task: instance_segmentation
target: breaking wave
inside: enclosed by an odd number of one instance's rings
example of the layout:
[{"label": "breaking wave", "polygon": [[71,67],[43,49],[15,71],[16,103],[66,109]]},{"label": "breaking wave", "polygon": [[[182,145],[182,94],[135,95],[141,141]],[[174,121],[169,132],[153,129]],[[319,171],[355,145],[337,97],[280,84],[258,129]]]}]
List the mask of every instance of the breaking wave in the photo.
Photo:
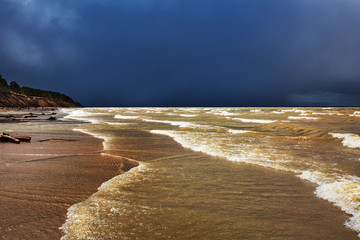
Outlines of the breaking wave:
[{"label": "breaking wave", "polygon": [[68,114],[68,115],[65,116],[64,119],[71,119],[80,121],[89,122],[93,124],[101,124],[102,122],[102,121],[95,119],[89,117],[92,116],[99,115],[99,113],[91,113],[82,109],[73,110],[71,109],[61,109],[61,111]]},{"label": "breaking wave", "polygon": [[235,120],[240,121],[246,123],[257,123],[261,124],[262,122],[262,124],[273,123],[277,121],[275,120],[270,120],[258,119],[254,119],[238,118],[232,118],[232,120]]},{"label": "breaking wave", "polygon": [[151,119],[143,118],[145,119],[141,119],[146,122],[161,123],[169,124],[173,126],[179,126],[181,128],[211,128],[211,126],[198,124],[189,122],[178,121],[160,120]]},{"label": "breaking wave", "polygon": [[253,132],[254,131],[242,130],[229,129],[228,132],[234,134],[240,134]]},{"label": "breaking wave", "polygon": [[120,195],[121,187],[125,186],[138,179],[139,175],[140,175],[147,171],[147,163],[141,163],[136,167],[132,168],[132,169],[105,182],[99,187],[97,192],[92,195],[86,200],[73,205],[68,209],[66,222],[65,222],[60,229],[66,234],[60,240],[81,239],[98,239],[93,237],[94,233],[94,225],[103,226],[105,224],[102,220],[100,216],[102,212],[107,211],[110,215],[122,210],[114,207],[114,202],[111,198],[107,199],[102,196],[107,195]]},{"label": "breaking wave", "polygon": [[[180,131],[158,130],[152,130],[151,133],[169,136],[186,148],[213,156],[224,158],[230,161],[248,163],[294,173],[299,177],[314,183],[318,185],[315,192],[317,196],[330,202],[339,207],[345,212],[351,215],[351,218],[344,224],[348,227],[360,233],[360,178],[348,175],[342,176],[335,172],[341,172],[333,168],[333,173],[326,173],[326,169],[325,171],[311,169],[317,165],[306,164],[300,167],[295,160],[283,153],[264,149],[260,151],[254,144],[250,145],[237,145],[231,144],[227,137],[221,137],[215,133],[193,133]],[[249,131],[229,129],[228,133],[248,133]]]},{"label": "breaking wave", "polygon": [[332,136],[336,138],[342,139],[343,140],[342,143],[344,146],[352,148],[360,148],[360,136],[355,134],[349,133],[328,133]]},{"label": "breaking wave", "polygon": [[309,120],[316,120],[320,118],[316,117],[313,117],[299,116],[289,116],[288,119],[299,120],[304,120],[302,119]]},{"label": "breaking wave", "polygon": [[[345,222],[346,226],[360,233],[360,178],[358,177],[348,175],[342,176],[338,175],[334,175],[330,176],[324,173],[317,171],[305,171],[298,177],[312,182],[318,184],[315,193],[317,196],[330,202],[339,207],[343,211],[348,214],[352,215],[349,220]],[[357,235],[360,237],[360,234]]]},{"label": "breaking wave", "polygon": [[136,116],[131,116],[119,115],[115,115],[114,118],[117,119],[137,119],[140,117]]}]

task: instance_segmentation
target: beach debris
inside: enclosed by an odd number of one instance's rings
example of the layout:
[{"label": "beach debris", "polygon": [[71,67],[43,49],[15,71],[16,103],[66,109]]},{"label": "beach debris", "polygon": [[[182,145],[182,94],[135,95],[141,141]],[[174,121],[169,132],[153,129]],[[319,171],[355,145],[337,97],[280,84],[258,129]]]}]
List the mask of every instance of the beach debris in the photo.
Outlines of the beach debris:
[{"label": "beach debris", "polygon": [[17,139],[21,142],[30,142],[31,141],[31,137],[29,136],[13,136],[13,138]]},{"label": "beach debris", "polygon": [[15,116],[11,114],[3,114],[1,115],[0,116],[0,117],[5,118],[14,118]]},{"label": "beach debris", "polygon": [[4,114],[0,114],[0,122],[4,122],[17,121],[21,122],[36,121],[40,121],[57,120],[56,114],[58,113],[54,112],[25,112],[27,113]]},{"label": "beach debris", "polygon": [[49,139],[38,140],[38,142],[54,141],[70,141],[68,142],[73,141],[78,141],[74,139],[67,139],[55,138],[51,138]]},{"label": "beach debris", "polygon": [[6,133],[2,133],[1,135],[0,133],[0,141],[3,142],[10,142],[19,144],[20,142],[21,141],[13,137]]},{"label": "beach debris", "polygon": [[0,134],[0,136],[4,138],[2,140],[6,142],[16,142],[14,143],[23,142],[29,142],[31,141],[31,137],[29,136],[9,136],[11,135],[7,133],[4,133]]},{"label": "beach debris", "polygon": [[23,115],[23,118],[34,118],[38,117],[38,116],[31,113],[30,113],[26,115]]}]

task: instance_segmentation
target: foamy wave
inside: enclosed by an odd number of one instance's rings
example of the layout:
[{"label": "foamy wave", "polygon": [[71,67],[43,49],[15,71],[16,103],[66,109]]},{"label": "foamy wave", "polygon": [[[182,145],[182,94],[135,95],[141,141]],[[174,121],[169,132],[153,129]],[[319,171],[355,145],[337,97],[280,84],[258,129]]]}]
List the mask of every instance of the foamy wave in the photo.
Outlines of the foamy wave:
[{"label": "foamy wave", "polygon": [[329,112],[331,113],[325,112],[313,112],[310,114],[315,115],[327,115],[332,116],[330,115],[334,115],[337,113]]},{"label": "foamy wave", "polygon": [[360,136],[355,134],[349,133],[344,134],[342,133],[328,133],[332,136],[336,138],[343,139],[342,144],[347,147],[354,148],[360,148]]},{"label": "foamy wave", "polygon": [[300,116],[302,117],[298,116],[289,116],[288,119],[297,120],[305,119],[308,120],[316,120],[320,118],[317,117],[310,117]]},{"label": "foamy wave", "polygon": [[257,113],[262,112],[262,110],[260,109],[253,109],[251,110],[250,111],[250,112]]},{"label": "foamy wave", "polygon": [[104,150],[108,150],[108,143],[111,138],[110,138],[106,136],[91,132],[87,130],[83,129],[73,129],[73,131],[75,131],[82,132],[82,133],[90,135],[96,138],[102,139],[103,140],[102,145],[103,143],[103,148]]},{"label": "foamy wave", "polygon": [[125,123],[111,122],[106,122],[106,124],[111,125],[123,125],[121,126],[126,125],[130,125],[133,123]]},{"label": "foamy wave", "polygon": [[277,121],[275,120],[271,120],[257,119],[253,119],[237,118],[231,118],[229,119],[240,121],[246,123],[264,123],[262,124],[273,123]]},{"label": "foamy wave", "polygon": [[351,113],[349,116],[360,117],[360,111],[354,111],[352,115]]},{"label": "foamy wave", "polygon": [[195,117],[199,115],[191,114],[180,114],[180,116],[185,117]]},{"label": "foamy wave", "polygon": [[213,156],[224,158],[230,161],[237,162],[243,162],[276,169],[298,173],[299,171],[291,168],[285,164],[287,161],[286,157],[282,156],[272,156],[272,157],[268,154],[258,151],[252,146],[246,150],[246,149],[238,145],[234,146],[234,149],[224,149],[221,145],[222,140],[215,136],[213,137],[208,134],[183,132],[181,131],[159,130],[151,130],[150,132],[155,134],[159,134],[168,136],[172,138],[179,143],[185,148],[191,149],[191,150],[204,153]]},{"label": "foamy wave", "polygon": [[261,166],[274,168],[275,169],[293,172],[301,178],[312,182],[318,185],[315,192],[317,196],[326,200],[341,208],[345,212],[352,215],[350,219],[344,224],[348,227],[360,233],[360,178],[358,177],[346,175],[347,176],[341,176],[336,172],[329,174],[319,171],[301,171],[290,167],[285,164],[289,161],[283,154],[279,155],[276,154],[272,157],[267,154],[263,150],[259,152],[252,146],[248,149],[238,146],[235,153],[229,149],[224,150],[221,146],[222,140],[218,141],[218,135],[210,136],[205,134],[195,133],[187,133],[179,131],[153,130],[150,133],[165,135],[171,137],[185,148],[188,148],[194,151],[202,152],[213,156],[225,158],[230,161],[250,163]]},{"label": "foamy wave", "polygon": [[305,113],[308,111],[299,109],[296,108],[292,108],[294,109],[282,109],[281,112],[286,112],[284,113],[288,112],[301,113]]},{"label": "foamy wave", "polygon": [[[310,181],[319,185],[316,189],[315,194],[319,197],[328,201],[339,207],[343,211],[347,213],[352,215],[350,219],[345,223],[346,226],[360,233],[360,178],[358,177],[347,175],[342,177],[340,176],[329,176],[324,173],[317,171],[304,171],[299,177],[303,179]],[[357,235],[360,237],[360,234]]]},{"label": "foamy wave", "polygon": [[311,112],[312,115],[330,115],[328,116],[336,115],[341,116],[345,114],[334,112]]},{"label": "foamy wave", "polygon": [[146,122],[162,123],[169,124],[175,126],[179,126],[181,128],[201,128],[205,129],[207,128],[211,128],[211,126],[198,124],[193,123],[189,122],[175,121],[164,120],[146,119],[141,119]]},{"label": "foamy wave", "polygon": [[88,198],[86,201],[75,204],[68,209],[67,218],[65,223],[60,228],[65,234],[60,240],[81,239],[95,239],[92,235],[94,234],[92,226],[95,224],[101,224],[100,214],[99,213],[103,211],[108,209],[109,214],[110,214],[119,210],[111,206],[112,201],[104,199],[103,194],[107,195],[112,192],[119,192],[122,186],[126,185],[138,179],[138,175],[146,171],[148,164],[144,163],[139,163],[139,165],[124,173],[120,175],[114,177],[101,185],[98,189],[98,191]]},{"label": "foamy wave", "polygon": [[237,115],[236,113],[232,113],[224,110],[212,110],[209,112],[206,113],[208,114],[212,114],[222,116],[230,116]]},{"label": "foamy wave", "polygon": [[289,112],[293,112],[296,110],[288,109],[283,109],[280,111],[286,113]]},{"label": "foamy wave", "polygon": [[334,177],[330,177],[330,175],[326,175],[325,173],[318,171],[304,171],[299,175],[297,176],[301,178],[302,179],[304,179],[314,183],[319,184],[317,185],[325,184],[333,182]]},{"label": "foamy wave", "polygon": [[115,115],[114,118],[117,119],[137,119],[140,117],[136,116],[131,116],[119,115]]},{"label": "foamy wave", "polygon": [[68,114],[68,115],[63,118],[66,119],[70,119],[82,121],[89,122],[93,124],[101,124],[102,122],[98,120],[94,119],[91,119],[90,116],[99,115],[99,113],[93,113],[87,112],[82,109],[72,110],[74,109],[62,109],[61,111]]},{"label": "foamy wave", "polygon": [[245,130],[241,130],[229,129],[228,132],[234,134],[240,134],[252,132],[252,131]]},{"label": "foamy wave", "polygon": [[273,111],[270,113],[279,114],[284,114],[286,112],[280,111]]}]

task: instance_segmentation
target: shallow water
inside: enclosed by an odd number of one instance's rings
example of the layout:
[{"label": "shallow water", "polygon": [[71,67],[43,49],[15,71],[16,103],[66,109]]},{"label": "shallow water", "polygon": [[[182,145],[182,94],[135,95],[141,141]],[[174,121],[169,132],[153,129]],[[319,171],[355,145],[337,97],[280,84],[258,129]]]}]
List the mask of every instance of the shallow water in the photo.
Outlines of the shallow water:
[{"label": "shallow water", "polygon": [[77,126],[76,130],[104,139],[104,154],[127,157],[142,162],[140,166],[103,184],[89,199],[70,207],[67,222],[63,225],[64,239],[82,239],[92,237],[99,239],[189,239],[239,239],[243,238],[260,239],[353,239],[360,230],[360,148],[360,111],[353,108],[144,108],[88,108],[62,111],[68,114],[64,121],[77,120],[91,122]]}]

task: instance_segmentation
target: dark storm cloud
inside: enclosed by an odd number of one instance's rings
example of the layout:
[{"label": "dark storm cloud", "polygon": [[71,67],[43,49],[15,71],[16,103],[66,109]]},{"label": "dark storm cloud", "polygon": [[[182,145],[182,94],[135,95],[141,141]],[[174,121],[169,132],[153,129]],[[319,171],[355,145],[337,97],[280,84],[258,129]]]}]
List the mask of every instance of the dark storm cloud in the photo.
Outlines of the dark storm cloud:
[{"label": "dark storm cloud", "polygon": [[360,61],[360,3],[353,0],[340,1],[336,0],[296,0],[292,1],[242,0],[207,1],[201,0],[128,0],[120,1],[104,0],[56,1],[34,0],[5,0],[0,3],[0,71],[8,80],[15,80],[24,85],[60,91],[70,95],[85,105],[92,106],[106,105],[111,106],[147,105],[158,106],[178,106],[205,105],[209,106],[330,105],[359,105],[359,93],[360,68],[356,66]]}]

